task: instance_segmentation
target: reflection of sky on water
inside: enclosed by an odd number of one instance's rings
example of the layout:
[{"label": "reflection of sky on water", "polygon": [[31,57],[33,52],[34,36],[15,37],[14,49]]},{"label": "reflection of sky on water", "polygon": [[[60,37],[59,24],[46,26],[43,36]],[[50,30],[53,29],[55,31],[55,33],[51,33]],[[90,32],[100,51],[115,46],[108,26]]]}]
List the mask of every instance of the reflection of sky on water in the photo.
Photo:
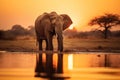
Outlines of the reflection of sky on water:
[{"label": "reflection of sky on water", "polygon": [[[88,67],[102,67],[106,66],[107,67],[118,68],[116,67],[120,68],[120,57],[119,53],[108,54],[100,53],[102,54],[98,53],[100,54],[94,53],[96,54],[92,53],[94,54],[90,53],[91,54],[87,53],[89,54],[85,53],[86,54],[79,53],[81,54],[64,54],[63,57],[63,66],[66,68],[72,69],[73,68]],[[16,52],[12,53],[8,52],[9,53],[0,53],[0,68],[22,68],[20,67],[27,68],[34,68],[36,63],[36,55],[37,55],[39,54],[29,53],[14,53]],[[53,65],[57,66],[55,65],[57,65],[58,54],[53,54]],[[46,62],[46,54],[44,54],[46,53],[42,54],[42,58],[43,56],[42,61],[45,62]]]}]

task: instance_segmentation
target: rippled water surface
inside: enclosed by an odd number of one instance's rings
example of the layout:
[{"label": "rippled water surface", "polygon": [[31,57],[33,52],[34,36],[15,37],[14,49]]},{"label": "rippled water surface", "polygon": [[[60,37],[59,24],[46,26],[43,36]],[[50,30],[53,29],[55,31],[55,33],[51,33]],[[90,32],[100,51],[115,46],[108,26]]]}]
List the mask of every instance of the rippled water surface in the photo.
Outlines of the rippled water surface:
[{"label": "rippled water surface", "polygon": [[91,80],[120,80],[120,54],[118,53],[88,53],[86,52],[72,53],[32,53],[14,52],[0,52],[0,80]]}]

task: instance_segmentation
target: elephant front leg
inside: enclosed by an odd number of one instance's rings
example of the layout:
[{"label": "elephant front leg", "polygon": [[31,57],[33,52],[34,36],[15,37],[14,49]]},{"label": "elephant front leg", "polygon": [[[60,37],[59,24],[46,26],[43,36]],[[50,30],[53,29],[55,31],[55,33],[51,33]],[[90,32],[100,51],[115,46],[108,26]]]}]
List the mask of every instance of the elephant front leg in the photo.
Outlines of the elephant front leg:
[{"label": "elephant front leg", "polygon": [[53,50],[53,41],[52,43],[53,36],[48,36],[46,42],[46,50]]},{"label": "elephant front leg", "polygon": [[39,42],[39,50],[42,50],[42,39],[41,39],[37,42]]},{"label": "elephant front leg", "polygon": [[58,51],[61,51],[62,53],[63,49],[63,37],[62,33],[63,29],[63,25],[62,22],[57,22],[55,28],[55,32],[57,35],[58,47]]},{"label": "elephant front leg", "polygon": [[58,41],[58,51],[61,51],[62,53],[63,49],[63,39],[62,35],[58,35],[57,39]]}]

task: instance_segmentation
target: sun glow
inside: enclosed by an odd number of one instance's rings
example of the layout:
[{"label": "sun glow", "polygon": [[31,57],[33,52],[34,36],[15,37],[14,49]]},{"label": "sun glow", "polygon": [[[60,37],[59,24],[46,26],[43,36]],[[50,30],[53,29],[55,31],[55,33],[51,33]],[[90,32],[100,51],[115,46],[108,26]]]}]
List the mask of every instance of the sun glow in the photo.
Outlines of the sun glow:
[{"label": "sun glow", "polygon": [[69,29],[73,29],[73,26],[70,26]]},{"label": "sun glow", "polygon": [[73,29],[74,27],[72,24],[69,28],[69,29]]}]

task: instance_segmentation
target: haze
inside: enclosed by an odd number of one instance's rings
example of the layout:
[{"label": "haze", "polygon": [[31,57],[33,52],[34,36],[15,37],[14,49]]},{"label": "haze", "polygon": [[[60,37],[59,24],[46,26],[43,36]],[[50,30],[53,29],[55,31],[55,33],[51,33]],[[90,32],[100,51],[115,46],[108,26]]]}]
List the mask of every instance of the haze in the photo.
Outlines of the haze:
[{"label": "haze", "polygon": [[[38,16],[43,13],[46,12],[56,11],[56,12],[60,14],[64,13],[69,15],[72,19],[73,21],[73,25],[71,27],[75,26],[77,30],[82,31],[86,31],[91,29],[88,26],[87,28],[87,23],[93,18],[96,16],[103,15],[101,14],[107,13],[111,13],[120,14],[120,0],[0,0],[0,29],[5,29],[3,30],[9,29],[15,24],[19,24],[25,27],[26,28],[30,25],[34,25],[34,22],[37,17]],[[120,29],[120,28],[116,28],[119,29]]]}]

